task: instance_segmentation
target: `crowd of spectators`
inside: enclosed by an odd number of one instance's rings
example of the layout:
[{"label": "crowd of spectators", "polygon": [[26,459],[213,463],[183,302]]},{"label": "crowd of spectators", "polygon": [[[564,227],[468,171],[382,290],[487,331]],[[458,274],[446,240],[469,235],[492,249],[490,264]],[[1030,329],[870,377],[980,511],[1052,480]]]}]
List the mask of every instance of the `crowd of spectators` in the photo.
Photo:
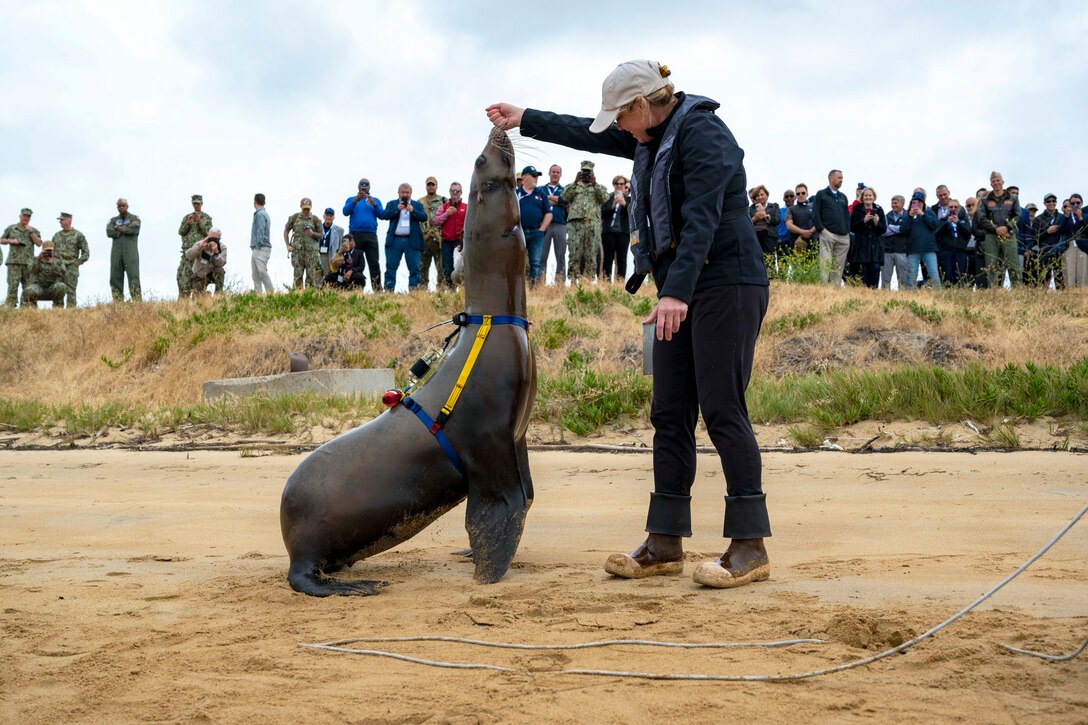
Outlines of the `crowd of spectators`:
[{"label": "crowd of spectators", "polygon": [[[831,170],[827,185],[812,194],[804,182],[784,192],[779,206],[763,184],[751,189],[748,214],[772,275],[788,276],[791,264],[807,256],[818,258],[820,281],[835,286],[851,280],[868,287],[890,289],[894,280],[899,288],[969,286],[981,289],[1023,285],[1061,289],[1088,286],[1088,231],[1081,194],[1074,193],[1060,202],[1054,193],[1044,195],[1042,209],[1034,203],[1021,204],[1018,188],[993,171],[988,184],[960,203],[945,185],[938,186],[931,205],[924,187],[890,197],[889,211],[878,204],[878,190],[859,182],[852,201],[843,190],[843,172]],[[399,184],[396,198],[384,204],[370,193],[370,179],[360,178],[356,193],[346,199],[341,210],[347,229],[336,223],[336,209],[328,206],[320,219],[306,197],[283,228],[283,242],[293,264],[293,285],[394,292],[401,263],[406,267],[409,289],[429,288],[432,266],[436,285],[455,287],[467,209],[460,182],[450,184],[448,197],[437,192],[437,179],[428,176],[425,194],[414,200],[410,183]],[[543,173],[528,165],[515,178],[531,286],[542,284],[550,255],[555,254],[555,284],[587,282],[623,283],[632,236],[630,179],[617,174],[608,189],[596,181],[593,162],[586,160],[571,183],[563,185],[560,165],[550,166],[546,185],[537,184]],[[58,216],[61,229],[48,241],[30,223],[33,210],[22,208],[19,222],[4,229],[0,244],[7,246],[8,306],[36,305],[41,298],[60,306],[75,306],[80,267],[90,258],[89,245],[68,212]],[[196,194],[177,231],[181,241],[177,281],[179,298],[224,291],[227,248],[210,215],[203,211],[203,196]],[[121,198],[105,230],[111,240],[110,287],[115,300],[123,300],[126,277],[130,299],[141,299],[138,241],[142,221]],[[252,281],[257,293],[275,292],[267,267],[272,250],[271,221],[263,194],[256,194],[250,240]],[[385,273],[381,268],[379,230],[384,221]]]},{"label": "crowd of spectators", "polygon": [[877,204],[877,189],[858,182],[853,201],[842,191],[843,175],[839,169],[830,171],[827,185],[812,195],[804,182],[784,192],[782,205],[769,201],[769,191],[763,184],[750,189],[749,215],[772,271],[789,268],[790,256],[817,253],[822,283],[840,285],[851,278],[871,288],[890,289],[894,278],[899,288],[970,286],[979,289],[1022,286],[1073,288],[1088,286],[1088,233],[1081,194],[1073,193],[1059,205],[1054,193],[1044,195],[1042,213],[1034,202],[1021,206],[1018,186],[1006,186],[1002,173],[991,173],[988,188],[981,187],[961,204],[944,184],[936,187],[936,201],[928,205],[926,189],[916,186],[908,198],[898,193],[891,197],[889,212]]}]

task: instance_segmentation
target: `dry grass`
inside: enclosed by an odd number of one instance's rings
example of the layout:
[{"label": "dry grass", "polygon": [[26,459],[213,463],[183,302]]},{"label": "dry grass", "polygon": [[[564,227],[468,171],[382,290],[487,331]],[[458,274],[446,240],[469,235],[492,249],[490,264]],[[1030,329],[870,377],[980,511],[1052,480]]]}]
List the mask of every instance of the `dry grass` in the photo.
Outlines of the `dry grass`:
[{"label": "dry grass", "polygon": [[[0,310],[0,398],[48,403],[101,405],[108,402],[146,406],[191,404],[199,401],[204,380],[287,372],[287,351],[305,352],[314,367],[395,367],[399,379],[425,346],[440,342],[448,327],[422,334],[418,332],[462,309],[459,294],[368,295],[306,292],[259,298],[252,295],[191,301],[112,305],[66,310]],[[1066,368],[1088,355],[1088,290],[1055,292],[1029,289],[997,292],[954,290],[891,293],[857,288],[836,289],[775,283],[756,357],[755,375],[779,377],[843,369],[886,370],[927,363],[958,371],[973,362],[987,368],[1029,362]],[[641,316],[653,303],[653,291],[648,284],[636,299],[616,287],[591,287],[581,293],[550,288],[535,291],[530,298],[539,367],[543,376],[556,376],[573,351],[593,370],[612,373],[641,368]]]}]

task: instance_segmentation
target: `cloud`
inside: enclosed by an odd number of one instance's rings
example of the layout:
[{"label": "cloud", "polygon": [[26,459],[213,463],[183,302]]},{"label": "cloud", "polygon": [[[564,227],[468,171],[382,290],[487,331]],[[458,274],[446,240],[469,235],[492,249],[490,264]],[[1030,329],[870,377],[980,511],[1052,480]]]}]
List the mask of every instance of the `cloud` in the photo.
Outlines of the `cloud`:
[{"label": "cloud", "polygon": [[[746,151],[748,184],[767,183],[775,198],[799,180],[818,187],[831,166],[880,189],[882,201],[909,188],[947,183],[958,197],[970,194],[997,167],[1032,200],[1051,190],[1064,196],[1082,184],[1086,159],[1081,129],[1088,107],[1080,90],[1081,48],[1088,12],[1079,2],[1054,3],[1041,12],[1031,3],[845,3],[829,12],[825,4],[772,2],[752,7],[729,3],[582,5],[574,12],[559,7],[427,2],[376,5],[350,2],[182,3],[118,1],[108,3],[47,0],[32,3],[0,2],[8,26],[0,82],[7,91],[0,127],[5,147],[0,172],[0,221],[31,205],[39,228],[52,235],[58,211],[70,211],[91,242],[92,258],[81,275],[81,299],[108,298],[109,243],[103,232],[117,196],[126,196],[145,223],[140,244],[144,288],[161,297],[174,297],[180,244],[175,232],[193,193],[202,193],[231,250],[230,273],[250,287],[247,248],[254,192],[267,194],[274,227],[273,279],[284,284],[292,274],[279,231],[303,195],[339,211],[363,174],[372,179],[377,197],[388,200],[402,180],[412,183],[420,195],[425,176],[465,183],[489,129],[482,108],[496,100],[591,116],[600,104],[600,81],[620,60],[647,56],[669,64],[679,88],[720,100],[720,113]],[[519,143],[520,163],[561,164],[570,176],[585,154],[526,139]],[[594,158],[601,180],[631,170],[625,159]]]}]

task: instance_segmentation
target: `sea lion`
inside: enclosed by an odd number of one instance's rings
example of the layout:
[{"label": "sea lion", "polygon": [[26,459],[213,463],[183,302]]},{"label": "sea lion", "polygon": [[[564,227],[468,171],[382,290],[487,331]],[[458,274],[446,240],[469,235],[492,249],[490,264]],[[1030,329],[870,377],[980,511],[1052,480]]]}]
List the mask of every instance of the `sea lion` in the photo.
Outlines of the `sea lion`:
[{"label": "sea lion", "polygon": [[[453,411],[443,429],[465,470],[462,476],[425,424],[403,405],[397,405],[375,419],[319,447],[302,462],[287,481],[281,500],[281,529],[290,560],[288,581],[295,590],[314,596],[376,594],[384,581],[334,579],[325,575],[406,541],[467,497],[466,525],[478,582],[493,583],[504,575],[515,553],[533,495],[525,437],[536,388],[536,369],[527,330],[512,323],[492,326]],[[474,166],[464,233],[464,273],[465,311],[470,315],[504,315],[526,318],[526,248],[515,191],[513,147],[505,132],[495,128]],[[474,344],[479,325],[471,323],[464,328],[438,368],[410,397],[434,419],[453,389]]]}]

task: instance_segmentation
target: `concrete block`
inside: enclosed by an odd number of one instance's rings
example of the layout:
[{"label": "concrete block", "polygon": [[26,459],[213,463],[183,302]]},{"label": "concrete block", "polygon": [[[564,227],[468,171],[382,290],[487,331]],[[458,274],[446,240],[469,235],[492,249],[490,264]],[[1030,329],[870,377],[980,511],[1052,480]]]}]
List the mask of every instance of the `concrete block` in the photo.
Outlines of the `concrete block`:
[{"label": "concrete block", "polygon": [[203,385],[204,399],[215,399],[226,395],[249,396],[259,394],[275,394],[311,391],[321,395],[381,394],[394,387],[393,369],[323,369],[264,376],[205,381]]}]

